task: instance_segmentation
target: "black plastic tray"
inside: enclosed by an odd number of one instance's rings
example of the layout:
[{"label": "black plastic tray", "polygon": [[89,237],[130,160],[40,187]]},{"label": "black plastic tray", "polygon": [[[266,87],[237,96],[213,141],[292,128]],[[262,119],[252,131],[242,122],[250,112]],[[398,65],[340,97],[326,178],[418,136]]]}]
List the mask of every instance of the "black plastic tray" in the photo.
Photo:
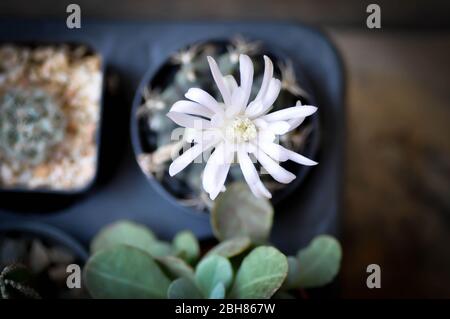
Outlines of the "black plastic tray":
[{"label": "black plastic tray", "polygon": [[182,229],[190,229],[201,238],[208,238],[212,235],[207,214],[189,213],[174,203],[169,201],[152,188],[138,166],[131,148],[129,124],[133,96],[144,74],[162,64],[169,54],[193,42],[214,38],[225,38],[238,34],[254,39],[259,39],[281,50],[301,65],[311,80],[317,97],[322,129],[319,163],[308,175],[299,189],[277,206],[272,240],[282,249],[289,253],[306,244],[313,236],[323,233],[337,234],[341,204],[344,136],[344,77],[341,61],[330,41],[321,33],[314,29],[296,24],[276,23],[181,23],[113,22],[83,22],[81,29],[67,29],[65,19],[48,21],[29,21],[7,20],[0,21],[0,42],[13,41],[85,42],[103,55],[107,74],[103,111],[99,175],[95,184],[86,194],[68,199],[49,196],[44,199],[28,198],[26,194],[0,197],[0,223],[8,221],[35,220],[59,227],[86,244],[101,227],[118,219],[131,219],[147,224],[162,238],[171,238],[174,233]]}]

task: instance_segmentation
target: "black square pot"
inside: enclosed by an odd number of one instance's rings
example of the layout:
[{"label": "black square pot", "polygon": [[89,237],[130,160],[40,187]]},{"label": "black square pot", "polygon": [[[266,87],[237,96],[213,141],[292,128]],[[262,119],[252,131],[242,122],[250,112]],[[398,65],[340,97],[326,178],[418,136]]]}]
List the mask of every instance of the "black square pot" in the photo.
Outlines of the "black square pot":
[{"label": "black square pot", "polygon": [[[96,124],[95,137],[95,153],[96,151],[94,173],[90,179],[82,187],[63,189],[58,189],[44,186],[40,187],[30,187],[20,186],[4,187],[0,186],[0,200],[3,204],[3,206],[14,211],[32,211],[37,209],[45,212],[59,209],[75,201],[87,192],[94,184],[97,178],[99,163],[100,141],[101,127],[102,121],[104,81],[102,79],[101,92],[98,113],[98,121]],[[33,50],[42,47],[55,47],[66,46],[73,50],[82,46],[86,48],[85,55],[100,55],[100,59],[102,59],[101,55],[88,44],[78,41],[59,41],[45,38],[32,37],[29,39],[22,39],[20,36],[11,38],[7,37],[0,40],[0,45],[12,45],[16,47]],[[103,61],[100,67],[100,71],[103,77],[105,69]]]}]

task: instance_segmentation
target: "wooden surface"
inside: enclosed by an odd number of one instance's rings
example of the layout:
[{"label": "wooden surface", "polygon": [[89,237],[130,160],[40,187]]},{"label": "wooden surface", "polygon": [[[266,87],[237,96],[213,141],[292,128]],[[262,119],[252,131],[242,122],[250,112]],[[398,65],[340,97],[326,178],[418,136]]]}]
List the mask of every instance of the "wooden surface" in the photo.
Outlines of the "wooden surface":
[{"label": "wooden surface", "polygon": [[[450,297],[450,50],[450,32],[435,28],[449,25],[449,1],[376,1],[382,8],[382,30],[374,31],[365,28],[365,8],[370,1],[351,0],[347,2],[295,0],[273,1],[268,0],[226,1],[214,2],[210,0],[172,1],[113,1],[84,0],[75,2],[81,5],[83,17],[155,20],[230,20],[299,20],[325,27],[342,53],[346,65],[348,81],[348,101],[347,105],[348,133],[346,156],[345,207],[343,226],[344,261],[341,278],[343,297]],[[65,17],[65,7],[69,1],[16,1],[0,1],[0,16]],[[366,266],[373,263],[380,264],[382,271],[382,289],[370,291],[366,286]],[[401,27],[403,31],[393,30],[391,26]],[[435,31],[422,31],[431,28]]]},{"label": "wooden surface", "polygon": [[[348,132],[344,224],[344,260],[342,278],[343,297],[450,297],[450,61],[450,33],[384,32],[333,30],[331,34],[343,55],[348,70]],[[382,290],[368,290],[365,284],[365,267],[372,263],[380,264],[382,272]]]}]

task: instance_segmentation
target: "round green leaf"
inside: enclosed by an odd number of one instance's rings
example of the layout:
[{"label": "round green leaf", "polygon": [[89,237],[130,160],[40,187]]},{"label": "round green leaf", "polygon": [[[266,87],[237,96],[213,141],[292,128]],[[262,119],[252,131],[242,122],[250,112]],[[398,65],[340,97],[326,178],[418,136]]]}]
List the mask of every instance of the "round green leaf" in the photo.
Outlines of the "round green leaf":
[{"label": "round green leaf", "polygon": [[168,243],[163,241],[157,240],[156,240],[149,244],[149,245],[146,250],[149,254],[156,258],[156,257],[160,257],[167,256],[175,254],[174,253],[172,246]]},{"label": "round green leaf", "polygon": [[90,257],[84,269],[84,281],[89,292],[93,298],[103,298],[107,299],[111,298],[132,299],[165,298],[170,282],[150,255],[139,249],[134,247],[123,245],[118,245],[111,248],[102,250]]},{"label": "round green leaf", "polygon": [[225,292],[226,292],[224,284],[221,282],[214,287],[209,296],[209,299],[224,299],[225,297]]},{"label": "round green leaf", "polygon": [[171,283],[168,289],[168,299],[204,299],[201,293],[194,283],[190,280],[186,278],[179,278]]},{"label": "round green leaf", "polygon": [[200,254],[200,249],[199,244],[196,238],[192,232],[188,231],[184,231],[177,234],[173,240],[173,245],[175,249],[176,255],[185,260],[189,263],[192,263],[196,261]]},{"label": "round green leaf", "polygon": [[211,212],[211,223],[215,236],[220,240],[225,240],[230,238],[247,236],[255,243],[261,243],[266,241],[270,234],[273,218],[273,208],[270,202],[266,199],[256,198],[251,192],[246,184],[240,183],[235,183],[227,187],[227,190],[219,196],[215,202]]},{"label": "round green leaf", "polygon": [[93,240],[91,244],[91,253],[95,253],[103,249],[110,248],[117,245],[123,244],[135,247],[143,250],[155,257],[158,256],[165,256],[173,253],[171,245],[167,243],[158,240],[150,230],[146,226],[138,224],[133,221],[119,221],[102,229]]},{"label": "round green leaf", "polygon": [[238,271],[231,293],[231,298],[244,299],[268,299],[278,290],[287,276],[288,268],[287,258],[279,251],[275,247],[261,246],[250,252],[244,259]]},{"label": "round green leaf", "polygon": [[319,235],[306,247],[298,252],[297,257],[300,269],[297,281],[298,287],[307,288],[323,286],[331,282],[339,271],[342,255],[342,250],[338,241],[331,236],[325,235]]},{"label": "round green leaf", "polygon": [[220,255],[227,258],[231,258],[240,254],[250,247],[251,243],[250,239],[247,237],[238,237],[226,240],[220,243],[211,249],[207,254],[207,256],[215,254],[216,255]]},{"label": "round green leaf", "polygon": [[203,293],[204,296],[210,296],[214,288],[220,283],[224,284],[225,288],[229,287],[233,278],[233,272],[231,264],[228,259],[221,256],[216,255],[212,255],[205,258],[197,265],[195,273],[195,279],[198,286]]},{"label": "round green leaf", "polygon": [[194,279],[194,271],[192,267],[183,260],[177,257],[173,256],[164,256],[162,257],[157,257],[156,259],[169,274],[171,276],[175,278],[182,277],[188,278],[192,280]]},{"label": "round green leaf", "polygon": [[300,274],[300,270],[299,263],[297,258],[292,256],[288,256],[290,257],[287,257],[288,265],[288,274],[284,283],[283,284],[282,289],[288,290],[291,289],[298,288],[299,286]]},{"label": "round green leaf", "polygon": [[146,227],[131,221],[122,220],[114,223],[103,228],[93,239],[90,249],[92,254],[93,254],[103,249],[107,249],[119,244],[125,244],[139,248],[145,251],[149,245],[156,239],[153,233]]}]

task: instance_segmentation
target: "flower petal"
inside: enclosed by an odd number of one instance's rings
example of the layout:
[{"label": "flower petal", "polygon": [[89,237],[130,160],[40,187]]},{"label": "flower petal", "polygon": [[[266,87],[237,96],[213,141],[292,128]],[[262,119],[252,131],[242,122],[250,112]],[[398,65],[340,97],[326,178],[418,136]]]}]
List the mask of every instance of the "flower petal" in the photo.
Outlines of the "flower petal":
[{"label": "flower petal", "polygon": [[294,174],[288,171],[275,162],[275,161],[262,151],[259,149],[254,153],[257,159],[261,164],[273,178],[277,181],[281,183],[287,184],[293,181],[296,177]]},{"label": "flower petal", "polygon": [[244,92],[242,88],[238,86],[233,92],[231,105],[227,106],[226,111],[227,117],[231,117],[241,112],[245,108],[245,104],[240,104],[244,97]]},{"label": "flower petal", "polygon": [[203,187],[210,195],[210,197],[213,201],[224,188],[224,184],[226,180],[229,170],[233,153],[228,151],[224,143],[222,143],[217,146],[215,151],[210,157],[205,167],[203,174]]},{"label": "flower petal", "polygon": [[270,81],[267,91],[263,98],[263,105],[265,106],[266,110],[270,108],[273,105],[277,98],[280,92],[281,88],[281,84],[280,80],[273,78]]},{"label": "flower petal", "polygon": [[253,122],[259,129],[264,130],[268,128],[269,124],[269,123],[264,120],[260,118],[258,118],[253,121]]},{"label": "flower petal", "polygon": [[211,119],[211,123],[212,127],[218,127],[222,126],[225,120],[223,114],[215,114]]},{"label": "flower petal", "polygon": [[253,194],[257,197],[264,197],[271,198],[271,194],[265,187],[262,183],[254,166],[250,158],[244,148],[240,147],[238,150],[238,158],[243,175]]},{"label": "flower petal", "polygon": [[211,122],[202,118],[182,113],[174,112],[170,112],[166,114],[172,121],[179,125],[183,127],[189,128],[200,129],[206,129],[211,128]]},{"label": "flower petal", "polygon": [[253,81],[253,75],[254,71],[253,64],[251,60],[248,55],[241,54],[239,58],[240,64],[240,86],[243,90],[244,94],[242,99],[241,104],[247,106],[248,102],[251,92]]},{"label": "flower petal", "polygon": [[203,130],[198,130],[191,128],[186,128],[184,129],[183,138],[185,142],[190,143],[196,142],[197,143],[203,140]]},{"label": "flower petal", "polygon": [[300,164],[308,166],[312,166],[318,164],[318,163],[303,156],[297,153],[283,147],[283,146],[273,143],[259,143],[259,147],[274,160],[282,162],[289,160],[291,160]]},{"label": "flower petal", "polygon": [[245,110],[245,114],[249,117],[251,118],[255,118],[257,115],[258,114],[262,112],[264,108],[263,102],[260,100],[254,100],[249,104]]},{"label": "flower petal", "polygon": [[[297,118],[288,120],[290,127],[289,131],[291,131],[295,129],[303,123],[305,119],[305,117],[301,117]],[[298,100],[296,104],[296,106],[302,106],[302,104],[300,100]]]},{"label": "flower petal", "polygon": [[267,129],[263,129],[258,132],[257,140],[258,144],[263,143],[272,143],[276,140],[276,136],[271,130]]},{"label": "flower petal", "polygon": [[270,110],[278,96],[281,89],[281,83],[278,79],[272,78],[270,81],[268,89],[265,96],[260,100],[256,100],[251,103],[250,102],[251,106],[254,102],[260,102],[259,108],[251,109],[249,104],[248,110],[249,109],[249,114],[246,114],[252,118],[255,118],[260,116],[270,111]]},{"label": "flower petal", "polygon": [[227,86],[224,78],[216,62],[211,56],[207,56],[207,58],[211,71],[212,75],[221,94],[223,98],[225,105],[230,105],[231,103],[231,93]]},{"label": "flower petal", "polygon": [[258,146],[267,154],[275,160],[278,161],[283,162],[288,160],[289,159],[289,155],[286,149],[280,145],[275,143],[260,143]]},{"label": "flower petal", "polygon": [[169,168],[169,175],[173,176],[181,171],[193,161],[201,154],[208,149],[213,146],[218,142],[215,138],[214,140],[206,142],[196,144],[174,160],[171,164]]},{"label": "flower petal", "polygon": [[262,99],[265,95],[266,95],[269,83],[273,76],[273,64],[269,57],[265,56],[264,54],[265,67],[264,71],[263,80],[259,91],[255,99],[256,100]]},{"label": "flower petal", "polygon": [[316,162],[302,155],[292,151],[288,150],[289,154],[289,159],[297,163],[308,166],[313,166],[318,164],[318,162]]},{"label": "flower petal", "polygon": [[275,134],[278,135],[283,135],[287,133],[291,127],[289,123],[285,121],[275,121],[277,122],[273,122],[269,123],[268,128],[270,130]]},{"label": "flower petal", "polygon": [[244,90],[240,87],[238,87],[233,91],[231,107],[242,109],[245,107],[242,103],[241,105],[240,103],[244,97]]},{"label": "flower petal", "polygon": [[289,132],[295,129],[302,124],[305,119],[306,118],[298,118],[300,119],[290,120],[288,122],[290,125],[290,129],[287,131]]},{"label": "flower petal", "polygon": [[[200,143],[203,141],[208,141],[214,139],[220,139],[221,137],[221,133],[216,130],[203,130],[199,129],[185,128],[183,134],[183,139],[188,143]],[[174,140],[178,139],[176,134],[170,138]]]},{"label": "flower petal", "polygon": [[291,107],[274,112],[265,115],[261,117],[263,119],[267,121],[271,121],[290,120],[297,118],[303,118],[311,115],[315,113],[317,109],[318,108],[313,106],[307,105],[302,105],[304,106],[299,106]]},{"label": "flower petal", "polygon": [[204,106],[192,101],[183,100],[179,100],[181,101],[178,101],[174,104],[173,105],[170,110],[171,112],[175,112],[188,114],[201,116],[209,118],[211,118],[213,114],[214,116],[214,112]]},{"label": "flower petal", "polygon": [[223,78],[225,79],[225,84],[226,84],[231,95],[233,94],[234,90],[238,88],[238,85],[235,79],[232,75],[227,75]]},{"label": "flower petal", "polygon": [[216,113],[223,113],[223,109],[219,104],[210,94],[203,90],[198,88],[192,88],[188,90],[188,91],[185,95],[185,97],[202,105],[206,107],[212,111]]},{"label": "flower petal", "polygon": [[223,155],[224,143],[217,144],[215,149],[210,156],[205,166],[203,173],[202,181],[202,185],[205,191],[209,193],[214,186],[215,180],[215,172],[218,166],[223,165]]},{"label": "flower petal", "polygon": [[224,192],[226,189],[224,185],[231,165],[229,163],[227,164],[221,165],[217,168],[216,175],[216,183],[215,188],[210,191],[210,199],[214,201],[220,192]]}]

